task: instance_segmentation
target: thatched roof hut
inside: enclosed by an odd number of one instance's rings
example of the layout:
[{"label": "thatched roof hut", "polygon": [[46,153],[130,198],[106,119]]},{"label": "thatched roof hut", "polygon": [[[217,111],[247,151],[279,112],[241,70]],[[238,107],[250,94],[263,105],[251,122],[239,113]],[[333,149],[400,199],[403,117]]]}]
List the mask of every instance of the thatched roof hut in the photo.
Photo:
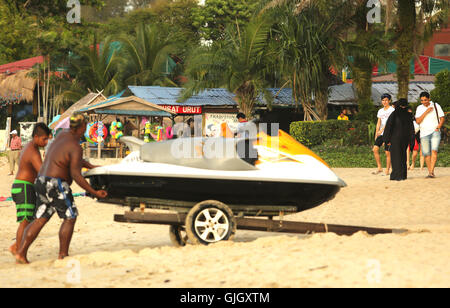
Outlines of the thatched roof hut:
[{"label": "thatched roof hut", "polygon": [[31,70],[22,70],[12,74],[0,74],[0,101],[10,102],[17,103],[21,101],[25,101],[32,104],[34,96],[34,92],[37,82],[34,78],[27,76]]}]

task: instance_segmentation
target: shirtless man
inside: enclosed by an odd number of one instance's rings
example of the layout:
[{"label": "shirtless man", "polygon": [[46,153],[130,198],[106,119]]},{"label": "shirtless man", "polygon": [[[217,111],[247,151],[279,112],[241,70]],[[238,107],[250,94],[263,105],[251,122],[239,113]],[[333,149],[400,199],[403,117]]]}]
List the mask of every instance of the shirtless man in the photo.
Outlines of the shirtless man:
[{"label": "shirtless man", "polygon": [[21,153],[19,164],[18,172],[12,186],[12,195],[13,199],[16,204],[17,214],[17,222],[20,223],[17,231],[16,242],[8,250],[14,255],[15,255],[20,244],[25,229],[33,220],[36,203],[36,196],[34,183],[42,164],[42,160],[39,148],[46,146],[52,131],[43,123],[37,123],[33,130],[32,137],[32,141],[27,144]]},{"label": "shirtless man", "polygon": [[85,133],[87,121],[85,117],[81,114],[74,114],[70,119],[70,130],[66,132],[61,132],[54,140],[49,148],[40,172],[36,180],[35,186],[38,198],[38,202],[36,208],[35,220],[30,224],[26,230],[20,247],[17,252],[16,257],[17,263],[28,264],[27,253],[30,246],[34,241],[42,229],[56,211],[63,221],[59,233],[60,244],[59,259],[62,259],[68,256],[69,248],[72,237],[75,224],[78,213],[70,187],[73,181],[93,196],[99,198],[106,198],[107,192],[103,190],[95,191],[84,178],[81,173],[82,167],[90,169],[95,167],[82,159],[82,149],[79,143],[81,138]]}]

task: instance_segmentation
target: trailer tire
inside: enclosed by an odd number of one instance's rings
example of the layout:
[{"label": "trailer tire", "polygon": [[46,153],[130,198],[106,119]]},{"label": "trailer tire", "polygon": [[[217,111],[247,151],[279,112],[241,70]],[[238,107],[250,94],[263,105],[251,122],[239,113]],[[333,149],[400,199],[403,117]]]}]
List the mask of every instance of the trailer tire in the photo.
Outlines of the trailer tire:
[{"label": "trailer tire", "polygon": [[181,225],[171,225],[169,229],[169,234],[171,242],[177,247],[182,247],[186,246],[188,240],[188,236],[187,236],[185,227]]},{"label": "trailer tire", "polygon": [[186,232],[189,239],[192,243],[206,245],[232,239],[236,231],[237,223],[232,211],[228,206],[221,202],[213,200],[209,200],[198,203],[190,210],[186,218]]}]

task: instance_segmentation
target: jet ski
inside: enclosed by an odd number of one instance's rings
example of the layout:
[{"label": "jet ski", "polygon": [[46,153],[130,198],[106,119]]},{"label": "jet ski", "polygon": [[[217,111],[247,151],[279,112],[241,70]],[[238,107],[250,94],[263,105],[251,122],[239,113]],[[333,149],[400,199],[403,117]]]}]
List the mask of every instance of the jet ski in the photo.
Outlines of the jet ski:
[{"label": "jet ski", "polygon": [[280,130],[274,137],[260,131],[255,138],[242,139],[238,138],[206,138],[200,137],[182,138],[159,142],[145,143],[134,137],[122,137],[122,141],[130,145],[133,152],[117,164],[100,167],[88,171],[84,175],[96,190],[103,189],[108,192],[108,197],[103,202],[125,205],[128,198],[150,198],[197,203],[206,200],[217,200],[229,205],[252,206],[260,209],[263,214],[265,207],[292,206],[299,212],[315,207],[333,198],[345,184],[321,158],[286,133]]}]

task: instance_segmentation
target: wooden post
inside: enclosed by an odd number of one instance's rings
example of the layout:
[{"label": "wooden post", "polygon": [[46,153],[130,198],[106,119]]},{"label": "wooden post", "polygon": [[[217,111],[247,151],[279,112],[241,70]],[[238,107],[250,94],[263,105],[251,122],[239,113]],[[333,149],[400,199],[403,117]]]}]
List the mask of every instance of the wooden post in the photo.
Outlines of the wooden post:
[{"label": "wooden post", "polygon": [[142,135],[141,134],[141,130],[140,126],[141,122],[141,117],[137,116],[137,124],[138,134],[138,138],[140,139]]}]

